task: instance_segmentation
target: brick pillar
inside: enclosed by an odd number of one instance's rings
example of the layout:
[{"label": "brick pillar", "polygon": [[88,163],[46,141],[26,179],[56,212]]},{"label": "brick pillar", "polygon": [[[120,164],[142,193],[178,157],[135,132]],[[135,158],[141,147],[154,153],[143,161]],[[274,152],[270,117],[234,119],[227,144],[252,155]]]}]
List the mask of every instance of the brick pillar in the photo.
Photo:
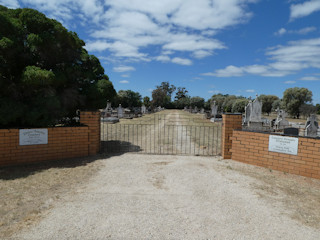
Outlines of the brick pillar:
[{"label": "brick pillar", "polygon": [[94,155],[100,152],[100,112],[98,111],[89,112],[85,111],[86,112],[80,112],[80,123],[88,126],[89,128],[89,155]]},{"label": "brick pillar", "polygon": [[231,159],[231,153],[232,141],[231,139],[233,132],[234,129],[242,129],[242,114],[223,114],[222,136],[222,157],[225,159]]}]

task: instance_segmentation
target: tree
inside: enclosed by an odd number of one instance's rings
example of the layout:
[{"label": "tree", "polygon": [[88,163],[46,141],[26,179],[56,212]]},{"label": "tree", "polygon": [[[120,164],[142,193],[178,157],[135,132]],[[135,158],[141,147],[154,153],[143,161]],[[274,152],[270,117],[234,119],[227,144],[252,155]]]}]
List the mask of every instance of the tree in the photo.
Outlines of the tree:
[{"label": "tree", "polygon": [[300,106],[299,110],[301,115],[305,117],[306,118],[310,116],[312,114],[318,113],[317,112],[317,107],[311,104],[304,104]]},{"label": "tree", "polygon": [[176,87],[173,85],[170,86],[169,82],[162,82],[160,86],[158,86],[156,87],[162,89],[165,93],[166,95],[170,97],[170,102],[171,100],[172,93],[176,90]]},{"label": "tree", "polygon": [[172,94],[176,89],[177,88],[173,85],[170,86],[169,82],[162,82],[160,86],[156,86],[156,88],[152,93],[152,104],[154,107],[161,106],[168,108],[172,108],[171,100],[171,96]]},{"label": "tree", "polygon": [[153,107],[162,106],[167,106],[170,102],[170,98],[163,89],[159,88],[158,88],[152,91],[152,103]]},{"label": "tree", "polygon": [[300,107],[304,104],[312,101],[312,92],[306,88],[302,88],[294,87],[296,88],[292,88],[286,89],[283,95],[283,99],[282,100],[286,110],[289,114],[298,118],[300,117]]},{"label": "tree", "polygon": [[37,127],[54,125],[61,119],[67,117],[72,118],[75,114],[77,109],[95,109],[104,107],[107,99],[112,99],[116,94],[98,59],[94,55],[89,55],[83,47],[85,43],[79,39],[76,33],[70,32],[55,20],[49,19],[43,14],[33,9],[10,9],[0,6],[0,127]]},{"label": "tree", "polygon": [[240,99],[236,99],[233,104],[232,107],[232,112],[235,113],[243,113],[245,112],[245,108],[248,104],[249,100],[244,98]]},{"label": "tree", "polygon": [[142,102],[141,101],[141,97],[140,93],[132,91],[133,90],[120,90],[118,93],[117,98],[116,105],[120,104],[123,106],[121,107],[130,108],[137,107],[141,106]]},{"label": "tree", "polygon": [[188,97],[188,92],[185,87],[178,87],[177,90],[175,98],[175,100],[178,100],[184,98],[188,98],[189,96]]},{"label": "tree", "polygon": [[269,115],[271,113],[272,109],[272,104],[276,101],[280,99],[277,96],[273,95],[260,95],[258,98],[261,103],[262,101],[262,111],[263,113],[267,113]]},{"label": "tree", "polygon": [[143,99],[143,103],[146,107],[150,107],[151,101],[150,103],[150,98],[147,96],[146,95]]},{"label": "tree", "polygon": [[205,102],[204,98],[202,98],[198,96],[194,97],[191,97],[190,100],[190,104],[194,109],[194,107],[203,108],[204,106],[204,102]]},{"label": "tree", "polygon": [[177,100],[174,101],[174,104],[175,108],[179,109],[183,109],[185,107],[190,105],[190,97],[184,97],[182,98],[181,98]]},{"label": "tree", "polygon": [[222,105],[223,111],[226,112],[232,112],[232,107],[234,103],[237,99],[238,98],[234,95],[229,95],[227,96],[226,96]]},{"label": "tree", "polygon": [[317,114],[320,114],[320,104],[316,104]]},{"label": "tree", "polygon": [[217,107],[218,105],[218,110],[219,112],[223,112],[224,111],[223,108],[223,104],[227,96],[230,96],[228,95],[224,95],[220,93],[218,94],[216,94],[211,97],[210,101],[212,104],[215,100]]},{"label": "tree", "polygon": [[279,100],[275,100],[272,105],[272,111],[276,111],[279,107],[279,109],[284,109],[284,105],[281,99],[277,99]]}]

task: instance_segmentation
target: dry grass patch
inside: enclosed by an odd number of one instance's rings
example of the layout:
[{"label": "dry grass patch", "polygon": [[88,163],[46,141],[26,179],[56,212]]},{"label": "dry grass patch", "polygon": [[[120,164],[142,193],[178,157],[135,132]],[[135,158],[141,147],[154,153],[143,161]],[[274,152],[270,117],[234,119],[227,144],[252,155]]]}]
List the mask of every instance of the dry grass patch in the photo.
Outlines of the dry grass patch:
[{"label": "dry grass patch", "polygon": [[280,205],[287,210],[284,214],[287,214],[292,218],[300,222],[304,225],[320,229],[320,180],[289,174],[284,172],[274,171],[270,169],[262,168],[244,164],[233,164],[232,161],[228,161],[226,167],[231,170],[240,172],[257,180],[252,186],[255,190],[257,195],[264,200],[273,205]]},{"label": "dry grass patch", "polygon": [[54,203],[68,193],[72,193],[76,187],[87,182],[90,177],[94,176],[102,164],[97,157],[89,157],[85,158],[55,161],[46,163],[11,167],[0,168],[0,231],[0,239],[6,239],[23,227],[28,225],[40,219],[44,212],[54,206]]}]

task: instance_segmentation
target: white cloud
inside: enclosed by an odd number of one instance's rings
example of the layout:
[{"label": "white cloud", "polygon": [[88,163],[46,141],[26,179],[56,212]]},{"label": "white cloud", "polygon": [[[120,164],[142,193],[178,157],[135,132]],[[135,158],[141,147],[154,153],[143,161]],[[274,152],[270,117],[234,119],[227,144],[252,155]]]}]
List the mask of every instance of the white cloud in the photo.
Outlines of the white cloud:
[{"label": "white cloud", "polygon": [[320,79],[320,78],[312,76],[307,76],[300,78],[300,80],[307,81],[319,81]]},{"label": "white cloud", "polygon": [[130,82],[126,80],[122,80],[120,81],[119,82],[119,83],[124,84],[128,84]]},{"label": "white cloud", "polygon": [[157,61],[164,62],[170,62],[171,61],[170,57],[169,57],[165,55],[161,55],[155,58]]},{"label": "white cloud", "polygon": [[118,67],[114,67],[113,70],[115,72],[123,72],[134,71],[135,69],[134,67],[130,66],[120,66]]},{"label": "white cloud", "polygon": [[278,31],[274,33],[275,35],[280,36],[284,35],[285,34],[295,34],[304,35],[317,30],[317,28],[312,26],[313,27],[307,27],[297,30],[287,30],[284,28],[279,29]]},{"label": "white cloud", "polygon": [[254,75],[274,77],[280,77],[288,75],[293,74],[301,70],[311,68],[315,68],[320,69],[320,38],[316,38],[314,39],[310,39],[295,41],[288,42],[285,46],[280,45],[267,49],[266,56],[268,56],[271,63],[264,65],[253,65],[243,66],[239,67],[230,65],[223,69],[219,69],[212,72],[201,74],[205,76],[228,77],[233,77],[246,75],[250,74]]},{"label": "white cloud", "polygon": [[276,35],[280,35],[280,36],[286,33],[288,31],[284,28],[282,28],[278,30],[275,34]]},{"label": "white cloud", "polygon": [[187,65],[192,65],[192,61],[189,59],[182,58],[176,57],[171,60],[173,64],[174,63],[181,65],[185,65],[189,66]]},{"label": "white cloud", "polygon": [[111,45],[108,43],[107,42],[98,40],[99,41],[91,42],[89,40],[88,44],[87,42],[85,48],[89,51],[103,51],[109,48],[110,48]]},{"label": "white cloud", "polygon": [[126,78],[130,77],[130,75],[128,74],[122,74],[121,77]]},{"label": "white cloud", "polygon": [[193,51],[193,56],[198,59],[201,59],[209,56],[213,54],[212,53],[211,51],[199,50],[194,52]]},{"label": "white cloud", "polygon": [[[85,39],[88,43],[86,47],[87,51],[94,51],[98,52],[107,51],[111,62],[117,61],[148,61],[152,59],[160,61],[153,53],[147,54],[146,49],[151,46],[155,46],[162,51],[162,56],[171,55],[178,51],[188,53],[192,57],[200,59],[214,54],[216,50],[227,48],[224,43],[215,38],[217,33],[227,28],[248,22],[253,14],[249,10],[248,5],[257,2],[257,0],[168,0],[155,1],[145,0],[131,0],[129,4],[127,0],[49,0],[20,0],[20,3],[39,10],[51,18],[57,19],[65,25],[77,23],[86,27],[90,35],[90,39]],[[0,0],[4,5],[18,6],[18,0]],[[172,62],[176,63],[177,59],[172,58]],[[183,63],[190,64],[190,60]]]},{"label": "white cloud", "polygon": [[0,5],[6,6],[8,8],[13,8],[11,9],[19,8],[20,6],[17,0],[0,0]]},{"label": "white cloud", "polygon": [[320,1],[318,0],[309,0],[311,1],[307,1],[300,4],[294,4],[290,6],[290,20],[295,20],[293,19],[304,17],[309,15],[312,14],[312,13],[320,10]]},{"label": "white cloud", "polygon": [[306,27],[304,28],[303,28],[294,32],[298,33],[296,34],[303,34],[301,35],[307,34],[311,32],[313,32],[317,30],[317,28],[315,27]]},{"label": "white cloud", "polygon": [[225,77],[242,76],[244,73],[243,69],[232,65],[229,65],[231,66],[227,66],[225,69],[221,69],[217,70],[213,73],[205,73],[201,75],[208,76]]},{"label": "white cloud", "polygon": [[253,89],[247,89],[246,92],[249,93],[254,93],[256,91]]},{"label": "white cloud", "polygon": [[213,94],[217,94],[221,92],[218,90],[209,90],[208,93]]},{"label": "white cloud", "polygon": [[293,84],[297,82],[295,81],[286,81],[283,83],[288,84]]}]

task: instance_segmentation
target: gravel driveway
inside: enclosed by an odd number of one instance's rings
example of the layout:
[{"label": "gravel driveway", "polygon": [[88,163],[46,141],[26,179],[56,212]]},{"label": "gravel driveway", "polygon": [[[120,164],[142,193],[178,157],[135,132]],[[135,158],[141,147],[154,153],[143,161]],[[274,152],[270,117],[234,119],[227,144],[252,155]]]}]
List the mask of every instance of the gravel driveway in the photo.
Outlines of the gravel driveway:
[{"label": "gravel driveway", "polygon": [[[288,239],[320,239],[320,232],[319,228],[303,224],[291,216],[294,210],[287,208],[279,201],[270,199],[261,195],[262,191],[267,194],[270,189],[262,190],[263,182],[249,175],[233,170],[245,164],[208,157],[142,155],[138,154],[125,154],[106,158],[101,169],[87,184],[76,189],[71,193],[61,198],[51,210],[47,212],[41,221],[20,232],[13,239],[159,239]],[[266,174],[274,174],[249,165],[249,169],[258,169]],[[284,193],[276,198],[287,198]],[[316,180],[314,188],[320,186]]]}]

